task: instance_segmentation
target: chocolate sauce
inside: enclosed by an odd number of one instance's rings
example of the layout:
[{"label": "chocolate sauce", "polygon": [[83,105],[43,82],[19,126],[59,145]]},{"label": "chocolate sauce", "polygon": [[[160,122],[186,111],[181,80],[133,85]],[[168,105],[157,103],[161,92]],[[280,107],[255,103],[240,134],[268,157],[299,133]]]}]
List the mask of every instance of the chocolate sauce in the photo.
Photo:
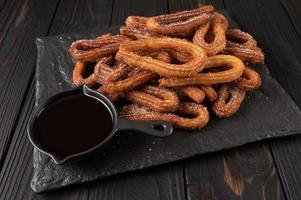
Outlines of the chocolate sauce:
[{"label": "chocolate sauce", "polygon": [[37,137],[40,144],[48,151],[57,156],[64,157],[87,150],[95,146],[105,139],[110,134],[113,129],[113,125],[111,112],[108,109],[102,102],[83,94],[79,94],[62,98],[47,106],[45,112],[38,116],[36,125]]}]

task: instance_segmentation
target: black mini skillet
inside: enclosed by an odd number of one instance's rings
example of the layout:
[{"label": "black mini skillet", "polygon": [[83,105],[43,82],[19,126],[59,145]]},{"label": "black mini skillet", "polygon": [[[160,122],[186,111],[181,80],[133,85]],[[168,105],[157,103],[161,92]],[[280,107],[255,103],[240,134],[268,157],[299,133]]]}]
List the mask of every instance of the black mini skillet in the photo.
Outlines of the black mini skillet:
[{"label": "black mini skillet", "polygon": [[[164,137],[168,136],[172,133],[173,129],[172,125],[170,123],[163,121],[133,121],[121,118],[118,115],[118,113],[114,105],[107,97],[96,91],[88,88],[87,86],[84,86],[60,93],[50,98],[44,103],[40,105],[35,109],[31,115],[27,128],[28,132],[28,136],[31,142],[35,148],[46,155],[50,156],[56,164],[62,164],[70,159],[82,159],[87,157],[98,153],[104,149],[105,147],[109,145],[112,138],[119,130],[127,130],[139,132],[159,137]],[[105,105],[112,119],[112,129],[110,133],[102,140],[96,145],[90,148],[83,151],[79,152],[63,157],[54,153],[50,151],[42,144],[40,142],[38,138],[39,134],[41,134],[36,128],[39,124],[39,118],[42,114],[47,115],[47,108],[57,102],[63,99],[68,98],[73,95],[79,95],[82,94],[88,97],[96,99],[99,103]],[[58,140],[61,138],[57,138]],[[81,125],[85,126],[84,124]]]}]

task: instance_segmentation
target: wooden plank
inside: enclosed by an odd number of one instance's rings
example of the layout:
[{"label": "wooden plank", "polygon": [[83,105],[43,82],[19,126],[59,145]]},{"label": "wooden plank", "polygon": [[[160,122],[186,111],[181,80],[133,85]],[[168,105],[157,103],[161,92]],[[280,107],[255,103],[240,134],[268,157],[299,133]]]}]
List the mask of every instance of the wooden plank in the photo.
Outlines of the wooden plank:
[{"label": "wooden plank", "polygon": [[29,186],[31,177],[32,169],[31,164],[32,158],[32,146],[29,141],[27,137],[26,128],[27,122],[31,112],[34,106],[34,85],[32,82],[29,92],[24,104],[24,108],[22,111],[18,125],[16,126],[15,133],[19,133],[13,135],[12,144],[9,149],[8,156],[3,165],[0,175],[0,199],[22,199],[22,197],[28,195],[32,196],[31,190]]},{"label": "wooden plank", "polygon": [[[6,197],[2,199],[31,199],[40,196],[35,196],[29,185],[32,177],[32,149],[26,134],[26,125],[29,115],[33,111],[32,103],[24,104],[21,115],[18,121],[18,128],[14,132],[12,131],[13,123],[16,119],[19,111],[16,109],[21,106],[22,98],[21,93],[25,93],[27,88],[27,84],[31,79],[30,92],[27,101],[34,102],[35,98],[34,94],[35,80],[32,80],[33,70],[34,72],[36,53],[35,40],[36,36],[45,35],[50,31],[50,34],[61,33],[65,31],[77,31],[86,26],[90,28],[101,23],[108,25],[110,22],[111,10],[106,8],[112,7],[112,1],[90,1],[80,0],[68,5],[65,0],[60,4],[50,30],[48,31],[57,6],[48,4],[43,1],[24,1],[24,5],[19,2],[10,2],[9,6],[5,5],[5,9],[11,12],[13,16],[4,16],[12,20],[7,25],[0,21],[0,24],[7,29],[1,29],[0,36],[0,44],[4,35],[8,35],[3,43],[4,47],[0,49],[0,56],[7,58],[1,63],[0,72],[5,78],[4,83],[1,89],[0,101],[3,102],[0,106],[0,113],[2,117],[5,116],[7,120],[1,120],[0,132],[1,132],[0,144],[8,145],[11,135],[13,138],[1,172],[1,177],[0,194]],[[70,200],[75,196],[82,196],[83,193],[88,193],[88,189],[83,188],[71,191],[69,194]],[[12,68],[9,71],[1,70],[6,65]],[[23,9],[23,15],[17,12]],[[49,12],[53,6],[53,13]],[[5,51],[11,54],[4,55]],[[49,23],[46,22],[49,17]],[[3,113],[1,109],[5,109]],[[16,25],[16,30],[13,29]],[[5,135],[8,139],[4,138]]]},{"label": "wooden plank", "polygon": [[175,12],[179,11],[192,9],[200,6],[206,4],[206,0],[191,0],[187,1],[183,0],[177,1],[173,0],[169,0],[168,3],[168,5],[170,12]]},{"label": "wooden plank", "polygon": [[33,83],[27,97],[21,116],[16,131],[16,132],[21,134],[14,134],[11,147],[8,153],[10,159],[6,159],[4,166],[5,171],[0,174],[0,199],[56,199],[54,200],[67,199],[114,199],[135,200],[142,199],[146,200],[163,199],[167,199],[180,200],[184,198],[184,190],[179,190],[182,186],[183,180],[182,167],[180,164],[167,166],[130,174],[116,177],[100,182],[95,182],[71,187],[42,194],[34,194],[30,188],[30,184],[32,172],[32,151],[33,149],[27,137],[26,126],[29,116],[34,107],[34,102],[35,98],[34,94],[34,81]]},{"label": "wooden plank", "polygon": [[145,0],[141,1],[137,0],[117,0],[119,1],[115,1],[113,10],[112,15],[112,25],[117,25],[124,24],[125,21],[128,16],[133,15],[152,16],[161,14],[169,12],[168,11],[167,4],[167,0]]},{"label": "wooden plank", "polygon": [[[185,163],[185,171],[187,191],[186,190],[188,199],[284,199],[284,195],[275,166],[273,162],[271,154],[268,147],[263,143],[255,144],[221,153],[210,154],[210,155],[199,157]],[[207,2],[191,0],[193,1],[173,1],[169,0],[169,5],[170,11],[177,10],[191,9],[201,5],[211,3],[218,9],[224,9],[223,5],[223,1],[213,1]]]},{"label": "wooden plank", "polygon": [[104,180],[70,187],[59,190],[51,191],[44,194],[35,195],[33,199],[50,199],[58,200],[62,199],[67,200],[79,199],[96,200],[94,199],[109,200],[121,199],[124,200],[154,200],[159,199],[170,200],[168,199],[177,200],[184,200],[184,190],[178,190],[183,186],[182,164],[172,164],[163,167],[159,167],[139,172],[135,172],[114,177]]},{"label": "wooden plank", "polygon": [[[36,49],[34,40],[37,36],[46,34],[52,19],[52,16],[56,8],[57,1],[48,1],[29,0],[25,1],[6,1],[1,10],[0,15],[0,92],[0,119],[0,169],[12,136],[11,134],[14,128],[14,125],[17,120],[23,101],[24,94],[27,92],[29,82],[33,74],[35,62]],[[35,9],[35,12],[30,12]]]},{"label": "wooden plank", "polygon": [[291,21],[294,26],[294,27],[298,33],[298,34],[301,39],[301,15],[300,11],[301,5],[301,1],[297,0],[281,0],[281,2],[285,9],[287,14],[289,17]]},{"label": "wooden plank", "polygon": [[72,3],[68,1],[60,1],[53,23],[50,30],[50,35],[56,34],[60,34],[66,32],[73,32],[86,31],[93,28],[98,25],[109,26],[111,21],[111,13],[113,5],[113,1],[107,0],[98,1],[96,0],[87,1],[83,0],[73,0]]},{"label": "wooden plank", "polygon": [[[176,164],[172,165],[162,166],[154,169],[146,170],[137,173],[133,173],[112,178],[104,183],[91,183],[89,194],[89,199],[122,199],[129,200],[148,199],[152,200],[161,199],[185,199],[184,189],[183,170],[181,164]],[[132,15],[138,15],[151,16],[169,12],[167,11],[167,1],[154,1],[150,0],[144,1],[134,0],[126,1],[118,1],[118,4],[115,2],[112,14],[112,25],[123,24],[127,16]]]},{"label": "wooden plank", "polygon": [[271,73],[291,96],[300,107],[301,105],[301,91],[299,88],[299,82],[301,75],[301,41],[279,1],[259,1],[261,0],[249,1],[245,0],[238,4],[231,1],[226,0],[226,7],[235,20],[237,21],[242,29],[254,35],[260,47],[262,47],[266,55],[266,62],[268,65]]},{"label": "wooden plank", "polygon": [[[132,173],[128,175],[107,180],[104,182],[85,184],[82,186],[76,186],[56,191],[50,192],[46,194],[34,194],[29,186],[32,173],[31,161],[32,153],[32,148],[27,138],[25,130],[29,114],[32,112],[34,99],[34,81],[33,81],[25,104],[16,130],[10,146],[7,158],[6,158],[1,176],[0,193],[4,198],[11,199],[100,199],[111,199],[111,197],[121,199],[184,199],[183,174],[181,165],[174,165],[138,173]],[[64,14],[64,17],[57,16],[54,18],[53,25],[50,30],[51,35],[57,32],[64,32],[64,23],[66,23],[66,31],[72,31],[73,27],[76,29],[86,22],[85,21],[79,22],[76,20],[73,21],[79,26],[72,25],[70,21],[73,13],[77,13],[79,20],[81,15],[85,15],[88,10],[75,11],[70,8],[64,9],[64,6],[72,6],[67,4],[60,4],[56,15]],[[70,10],[70,15],[66,14],[64,10]],[[95,24],[99,21],[98,17],[95,17]],[[76,5],[73,9],[77,9],[80,7]],[[93,16],[98,15],[95,13],[90,15]],[[59,22],[61,25],[54,25]],[[62,19],[67,20],[62,23]],[[15,185],[20,187],[14,187]]]},{"label": "wooden plank", "polygon": [[30,115],[34,108],[35,98],[35,80],[33,80],[30,86],[30,89],[26,98],[17,126],[13,135],[12,141],[0,175],[0,199],[18,199],[23,200],[30,199],[75,199],[87,199],[88,195],[88,185],[72,187],[64,190],[49,192],[51,193],[37,195],[33,192],[30,186],[33,170],[32,164],[33,148],[27,136],[26,128],[28,121]]},{"label": "wooden plank", "polygon": [[196,159],[187,162],[185,170],[188,199],[257,199],[274,200],[285,199],[272,157],[269,151],[269,147],[261,143],[243,146],[237,149],[229,150],[222,153],[216,153],[201,157],[201,159]]},{"label": "wooden plank", "polygon": [[165,165],[160,167],[155,168],[127,174],[112,178],[104,182],[95,183],[90,187],[89,196],[89,200],[103,199],[104,200],[118,199],[129,200],[181,200],[185,199],[184,195],[182,166],[179,162],[178,164]]},{"label": "wooden plank", "polygon": [[[235,4],[231,1],[226,0],[226,7],[244,29],[252,33],[259,41],[259,45],[265,50],[267,59],[265,59],[274,77],[278,80],[299,106],[301,106],[300,90],[301,68],[300,70],[301,60],[301,53],[300,49],[301,40],[296,30],[279,1],[244,1],[239,4]],[[272,148],[272,152],[285,193],[288,199],[301,199],[301,189],[300,191],[301,178],[300,174],[301,170],[300,154],[301,144],[301,137],[299,136],[291,137],[277,140],[274,142],[270,142]]]},{"label": "wooden plank", "polygon": [[274,160],[278,170],[278,172],[281,178],[281,181],[288,199],[292,199],[299,200],[301,197],[301,190],[300,186],[301,184],[301,178],[300,174],[301,170],[301,163],[300,159],[301,155],[301,136],[294,136],[288,138],[282,139],[278,139],[270,143],[272,149]]},{"label": "wooden plank", "polygon": [[221,10],[224,9],[224,5],[222,0],[185,0],[187,1],[183,0],[176,1],[174,0],[169,0],[169,8],[171,12],[175,12],[178,11],[191,9],[199,7],[203,5],[207,5],[209,4],[214,5],[214,6],[217,10]]}]

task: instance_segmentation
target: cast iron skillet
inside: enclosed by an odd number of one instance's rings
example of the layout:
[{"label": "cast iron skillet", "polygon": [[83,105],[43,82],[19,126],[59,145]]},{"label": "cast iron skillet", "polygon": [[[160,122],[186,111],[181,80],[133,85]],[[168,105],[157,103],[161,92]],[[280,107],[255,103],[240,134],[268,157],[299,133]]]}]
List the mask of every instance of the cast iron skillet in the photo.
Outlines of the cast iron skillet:
[{"label": "cast iron skillet", "polygon": [[[143,133],[159,137],[165,137],[171,135],[173,128],[171,124],[167,122],[163,121],[132,121],[125,119],[119,117],[116,109],[112,102],[108,98],[94,90],[90,89],[86,86],[84,86],[60,93],[50,98],[44,103],[38,106],[33,112],[30,117],[27,128],[29,138],[32,144],[36,149],[52,158],[56,164],[64,164],[67,160],[72,159],[80,160],[91,156],[98,153],[108,146],[113,136],[120,130],[129,130]],[[112,117],[113,124],[113,128],[110,134],[103,140],[95,146],[87,150],[67,156],[68,157],[61,157],[50,152],[45,149],[39,142],[37,138],[38,133],[35,128],[38,122],[37,118],[41,113],[46,112],[45,108],[56,101],[76,94],[84,94],[92,98],[96,99],[107,107]]]}]

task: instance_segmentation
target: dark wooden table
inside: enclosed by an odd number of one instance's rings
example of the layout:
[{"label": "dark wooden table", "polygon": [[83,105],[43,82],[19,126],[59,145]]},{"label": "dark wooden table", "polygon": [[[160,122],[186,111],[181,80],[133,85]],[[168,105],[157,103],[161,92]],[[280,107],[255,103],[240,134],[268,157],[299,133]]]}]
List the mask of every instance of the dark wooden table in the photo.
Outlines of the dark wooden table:
[{"label": "dark wooden table", "polygon": [[35,37],[78,31],[91,28],[99,24],[109,25],[122,24],[128,15],[144,15],[148,16],[194,8],[207,3],[213,4],[217,9],[227,9],[242,29],[252,34],[266,53],[266,62],[272,74],[286,90],[299,107],[301,106],[301,0],[211,0],[207,1],[199,0],[63,0],[0,0],[0,199],[12,200],[17,199],[106,199],[130,200],[143,199],[157,200],[208,199],[297,199],[301,199],[301,136],[295,136],[247,145],[231,150],[204,155],[179,162],[113,177],[100,181],[62,189],[43,194],[36,194],[31,190],[30,185],[33,170],[32,165],[32,159],[33,149],[26,135],[26,126],[28,118],[34,107],[35,99],[35,70],[36,52]]}]

